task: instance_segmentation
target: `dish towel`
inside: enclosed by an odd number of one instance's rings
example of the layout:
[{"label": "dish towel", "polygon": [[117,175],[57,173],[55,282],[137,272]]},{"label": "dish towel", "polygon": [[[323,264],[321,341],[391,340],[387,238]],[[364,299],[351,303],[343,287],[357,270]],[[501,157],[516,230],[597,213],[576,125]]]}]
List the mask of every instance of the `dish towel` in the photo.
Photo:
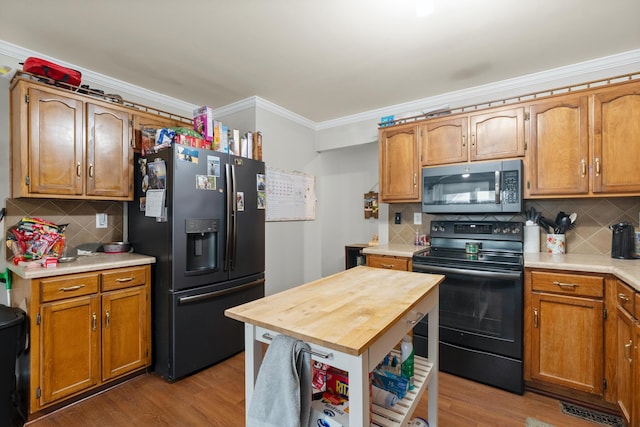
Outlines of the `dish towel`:
[{"label": "dish towel", "polygon": [[307,427],[309,423],[312,391],[310,356],[309,352],[302,349],[310,350],[309,344],[286,335],[280,334],[273,339],[267,350],[257,376],[256,383],[249,409],[246,423],[246,427]]}]

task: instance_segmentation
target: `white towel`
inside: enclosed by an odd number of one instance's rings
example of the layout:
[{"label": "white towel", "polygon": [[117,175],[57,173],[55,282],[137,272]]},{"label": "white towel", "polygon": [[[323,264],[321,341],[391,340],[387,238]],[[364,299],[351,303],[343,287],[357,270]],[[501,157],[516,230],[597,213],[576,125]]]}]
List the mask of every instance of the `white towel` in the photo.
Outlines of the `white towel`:
[{"label": "white towel", "polygon": [[310,354],[302,349],[310,350],[309,345],[300,340],[281,334],[274,338],[266,353],[259,371],[246,422],[246,427],[307,427],[309,423],[312,387],[311,378]]}]

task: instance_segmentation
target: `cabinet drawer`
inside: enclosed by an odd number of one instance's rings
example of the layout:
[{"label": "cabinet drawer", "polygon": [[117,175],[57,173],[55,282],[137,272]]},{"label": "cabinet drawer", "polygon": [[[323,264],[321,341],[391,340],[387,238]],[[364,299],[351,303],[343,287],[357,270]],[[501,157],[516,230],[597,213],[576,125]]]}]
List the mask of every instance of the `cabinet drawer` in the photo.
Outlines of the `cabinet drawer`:
[{"label": "cabinet drawer", "polygon": [[133,267],[131,268],[126,268],[109,271],[102,273],[102,291],[107,291],[131,287],[134,286],[144,285],[146,280],[146,267]]},{"label": "cabinet drawer", "polygon": [[41,302],[47,302],[91,294],[98,292],[98,274],[92,273],[90,274],[80,274],[44,279],[40,281]]},{"label": "cabinet drawer", "polygon": [[542,292],[550,292],[568,295],[592,297],[602,298],[604,294],[604,277],[573,274],[566,274],[550,272],[545,272],[533,271],[531,275],[532,277],[532,287],[533,291]]},{"label": "cabinet drawer", "polygon": [[617,279],[616,284],[616,299],[618,306],[623,308],[625,310],[631,315],[634,316],[635,295],[635,291],[629,286]]},{"label": "cabinet drawer", "polygon": [[376,255],[368,255],[367,258],[367,265],[371,267],[389,269],[397,270],[408,271],[409,258],[392,256]]}]

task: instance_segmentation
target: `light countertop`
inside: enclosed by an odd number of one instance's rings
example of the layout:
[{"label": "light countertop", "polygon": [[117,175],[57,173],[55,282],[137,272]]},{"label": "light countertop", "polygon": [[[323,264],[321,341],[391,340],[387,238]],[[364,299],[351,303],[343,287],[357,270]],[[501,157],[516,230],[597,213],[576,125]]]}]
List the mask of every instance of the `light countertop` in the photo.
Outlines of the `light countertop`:
[{"label": "light countertop", "polygon": [[524,258],[525,268],[539,268],[576,271],[610,274],[614,275],[638,291],[640,291],[640,259],[632,259],[628,260],[618,259],[614,259],[607,255],[560,254],[534,253],[525,253]]},{"label": "light countertop", "polygon": [[89,256],[80,256],[74,261],[67,263],[59,263],[57,267],[49,268],[36,267],[32,268],[27,268],[14,265],[8,263],[8,267],[12,272],[25,279],[30,279],[55,276],[76,273],[80,273],[108,269],[151,264],[155,263],[155,258],[150,256],[134,253],[112,254],[101,253],[101,254]]},{"label": "light countertop", "polygon": [[384,255],[406,257],[410,258],[418,254],[427,250],[429,248],[426,246],[419,246],[403,244],[383,244],[385,245],[371,246],[362,249],[363,254],[371,254]]}]

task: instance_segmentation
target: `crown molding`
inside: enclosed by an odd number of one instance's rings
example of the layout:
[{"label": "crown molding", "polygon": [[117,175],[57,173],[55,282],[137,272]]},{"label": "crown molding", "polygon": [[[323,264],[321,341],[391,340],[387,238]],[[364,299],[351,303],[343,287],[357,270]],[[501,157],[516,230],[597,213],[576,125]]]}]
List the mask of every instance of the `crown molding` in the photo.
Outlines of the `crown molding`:
[{"label": "crown molding", "polygon": [[[440,108],[444,105],[456,105],[469,99],[482,98],[489,100],[497,93],[530,87],[547,85],[552,88],[555,82],[565,79],[571,79],[580,84],[580,79],[589,80],[586,76],[592,73],[602,73],[623,67],[635,66],[640,71],[640,49],[618,54],[505,80],[389,106],[322,122],[315,122],[271,102],[257,96],[256,95],[213,110],[216,115],[225,115],[245,110],[249,108],[259,108],[273,113],[286,119],[316,131],[333,128],[370,120],[378,121],[382,116],[412,111],[426,112]],[[179,111],[191,111],[199,106],[103,75],[19,46],[0,40],[0,53],[19,62],[30,56],[36,56],[79,70],[87,81],[115,91],[133,95]]]}]

